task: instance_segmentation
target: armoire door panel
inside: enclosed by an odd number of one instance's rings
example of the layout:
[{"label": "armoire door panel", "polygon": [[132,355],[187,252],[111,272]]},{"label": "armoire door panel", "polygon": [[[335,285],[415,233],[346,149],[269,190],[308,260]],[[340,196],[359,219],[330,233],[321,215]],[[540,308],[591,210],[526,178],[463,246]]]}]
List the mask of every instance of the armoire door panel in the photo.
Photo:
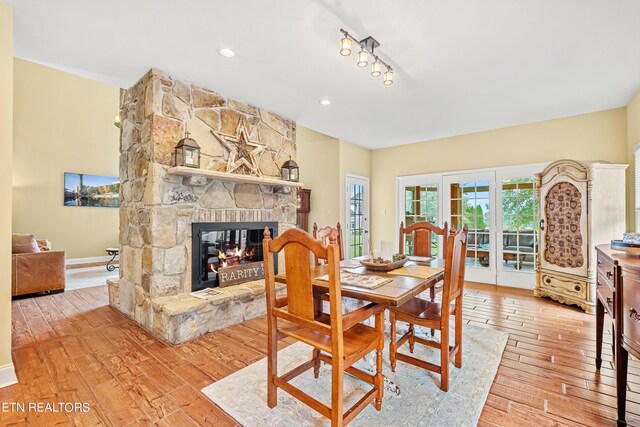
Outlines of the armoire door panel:
[{"label": "armoire door panel", "polygon": [[541,218],[540,261],[541,268],[579,276],[588,276],[589,251],[588,220],[587,214],[588,204],[587,181],[570,181],[565,173],[560,173],[545,182],[540,189],[540,214]]}]

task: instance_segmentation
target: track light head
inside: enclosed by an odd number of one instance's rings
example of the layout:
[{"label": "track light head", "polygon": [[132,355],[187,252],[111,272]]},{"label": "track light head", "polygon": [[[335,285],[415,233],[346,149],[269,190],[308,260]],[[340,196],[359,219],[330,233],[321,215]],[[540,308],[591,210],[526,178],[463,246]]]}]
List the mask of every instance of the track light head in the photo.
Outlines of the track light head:
[{"label": "track light head", "polygon": [[357,65],[360,67],[366,67],[368,64],[368,52],[363,48],[362,47],[360,52],[358,52],[357,59]]},{"label": "track light head", "polygon": [[371,76],[375,77],[379,77],[382,73],[382,65],[378,58],[376,57],[374,62],[372,63]]},{"label": "track light head", "polygon": [[348,37],[348,34],[345,34],[345,37],[340,40],[340,54],[343,56],[349,56],[351,53],[352,40]]},{"label": "track light head", "polygon": [[386,72],[384,73],[383,82],[385,85],[389,85],[393,84],[393,80],[394,76],[393,72],[391,68],[388,68]]}]

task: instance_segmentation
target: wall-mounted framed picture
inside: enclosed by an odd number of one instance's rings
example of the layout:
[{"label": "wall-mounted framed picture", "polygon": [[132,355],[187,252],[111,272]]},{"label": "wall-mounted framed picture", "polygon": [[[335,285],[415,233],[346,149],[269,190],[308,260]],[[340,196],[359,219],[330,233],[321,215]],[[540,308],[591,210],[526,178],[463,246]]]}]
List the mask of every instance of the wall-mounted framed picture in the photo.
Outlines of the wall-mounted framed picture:
[{"label": "wall-mounted framed picture", "polygon": [[120,183],[118,177],[100,176],[87,174],[71,173],[64,173],[64,206],[106,207],[117,208],[120,206]]}]

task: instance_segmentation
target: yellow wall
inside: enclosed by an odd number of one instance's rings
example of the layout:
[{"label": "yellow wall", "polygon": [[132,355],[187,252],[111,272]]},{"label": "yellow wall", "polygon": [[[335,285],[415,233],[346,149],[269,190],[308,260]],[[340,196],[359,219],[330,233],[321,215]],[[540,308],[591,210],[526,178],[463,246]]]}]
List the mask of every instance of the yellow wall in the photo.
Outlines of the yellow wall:
[{"label": "yellow wall", "polygon": [[29,233],[51,240],[54,248],[66,250],[66,259],[101,256],[105,256],[104,248],[118,245],[119,214],[116,208],[63,207],[63,185],[64,171],[117,177],[119,173],[119,129],[113,124],[119,109],[119,88],[113,87],[27,61],[15,59],[14,110],[13,232]]},{"label": "yellow wall", "polygon": [[339,220],[340,207],[338,194],[340,185],[339,154],[339,140],[307,128],[298,125],[296,132],[296,160],[300,168],[300,181],[304,184],[304,188],[311,189],[311,211],[309,217],[309,233],[315,221],[320,228],[328,225],[334,226]]},{"label": "yellow wall", "polygon": [[[0,363],[0,369],[12,364],[11,351],[11,229],[11,205],[12,201],[11,174],[12,165],[13,99],[13,15],[11,6],[0,3],[0,152],[4,153],[0,157],[0,198],[2,202],[0,210]],[[0,378],[0,388],[7,379],[8,378]]]},{"label": "yellow wall", "polygon": [[634,146],[640,142],[640,90],[632,100],[627,107],[627,130],[628,152],[628,159],[629,167],[627,171],[627,227],[629,231],[635,230],[635,216],[634,211],[635,207],[634,196],[635,189],[634,176],[635,171],[634,164]]},{"label": "yellow wall", "polygon": [[311,189],[311,210],[309,222],[309,232],[311,232],[314,221],[321,227],[329,225],[334,227],[340,222],[344,233],[346,230],[345,217],[346,195],[346,174],[370,177],[370,150],[355,145],[326,135],[298,125],[296,138],[297,150],[297,161],[300,167],[301,180],[306,188]]},{"label": "yellow wall", "polygon": [[625,107],[599,112],[529,124],[469,134],[372,151],[371,157],[372,183],[372,244],[379,248],[381,240],[394,242],[399,219],[396,218],[396,176],[473,169],[552,161],[564,158],[580,160],[602,160],[617,163],[627,163],[627,113]]}]

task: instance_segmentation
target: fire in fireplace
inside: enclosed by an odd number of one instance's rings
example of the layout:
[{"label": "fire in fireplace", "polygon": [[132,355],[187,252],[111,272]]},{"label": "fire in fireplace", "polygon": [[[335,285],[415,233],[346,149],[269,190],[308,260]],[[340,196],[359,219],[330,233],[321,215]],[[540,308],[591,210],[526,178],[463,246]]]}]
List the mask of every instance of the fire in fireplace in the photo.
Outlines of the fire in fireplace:
[{"label": "fire in fireplace", "polygon": [[236,246],[233,250],[226,249],[224,252],[218,248],[218,253],[217,257],[208,257],[207,261],[210,271],[217,274],[219,269],[251,262],[256,251],[255,247],[247,249]]},{"label": "fire in fireplace", "polygon": [[192,253],[192,290],[195,291],[209,287],[224,286],[262,278],[264,273],[262,244],[264,228],[268,227],[273,237],[277,235],[277,222],[249,222],[241,223],[234,222],[230,223],[192,223],[193,236]]}]

